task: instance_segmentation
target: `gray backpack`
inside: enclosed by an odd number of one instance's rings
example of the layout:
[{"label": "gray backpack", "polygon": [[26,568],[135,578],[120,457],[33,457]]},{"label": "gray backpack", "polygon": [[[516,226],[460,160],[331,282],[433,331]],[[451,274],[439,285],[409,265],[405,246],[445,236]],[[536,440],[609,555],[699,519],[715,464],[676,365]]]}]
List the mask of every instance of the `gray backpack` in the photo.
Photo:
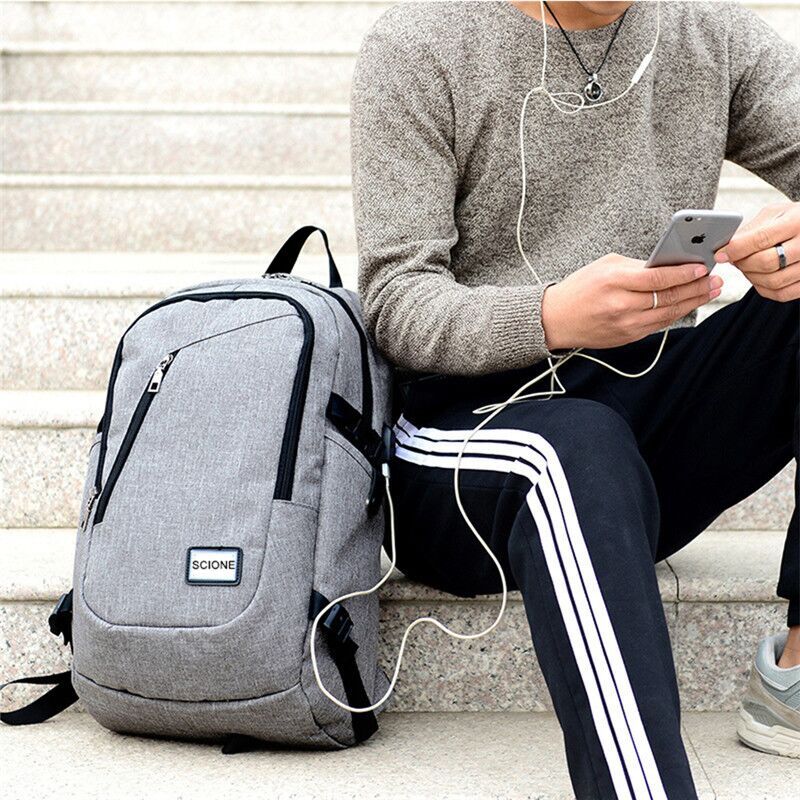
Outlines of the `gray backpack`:
[{"label": "gray backpack", "polygon": [[[142,313],[125,332],[116,351],[102,420],[91,448],[75,562],[73,592],[63,597],[50,619],[51,629],[74,646],[72,672],[19,680],[55,686],[30,706],[1,715],[4,722],[20,725],[44,720],[79,698],[86,710],[105,727],[125,733],[226,740],[227,752],[245,747],[251,738],[288,745],[341,749],[369,737],[377,727],[374,713],[348,713],[324,697],[315,680],[309,655],[311,621],[333,598],[377,582],[383,530],[381,465],[388,460],[389,368],[371,346],[363,328],[357,296],[343,288],[323,230],[308,226],[289,237],[262,278],[202,284],[173,294]],[[378,663],[378,600],[373,594],[333,606],[319,623],[318,662],[324,686],[352,707],[369,706],[389,685]],[[305,241],[316,229],[322,233],[329,259],[330,289],[288,275]]]}]

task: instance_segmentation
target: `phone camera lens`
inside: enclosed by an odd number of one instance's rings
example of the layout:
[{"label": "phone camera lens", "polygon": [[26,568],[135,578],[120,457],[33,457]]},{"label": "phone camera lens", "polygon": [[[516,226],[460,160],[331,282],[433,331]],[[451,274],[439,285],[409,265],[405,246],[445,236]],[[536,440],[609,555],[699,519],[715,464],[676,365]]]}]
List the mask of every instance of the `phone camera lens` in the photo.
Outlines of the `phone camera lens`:
[{"label": "phone camera lens", "polygon": [[685,222],[689,222],[693,221],[693,217],[692,216],[688,216],[686,217],[685,218]]}]

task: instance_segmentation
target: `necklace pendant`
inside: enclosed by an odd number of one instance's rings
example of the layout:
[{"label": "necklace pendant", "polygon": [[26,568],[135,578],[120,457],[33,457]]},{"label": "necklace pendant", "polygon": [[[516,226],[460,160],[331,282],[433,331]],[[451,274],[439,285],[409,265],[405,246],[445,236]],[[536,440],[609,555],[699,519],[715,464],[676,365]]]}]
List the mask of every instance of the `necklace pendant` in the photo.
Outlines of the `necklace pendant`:
[{"label": "necklace pendant", "polygon": [[590,78],[583,91],[586,99],[592,102],[597,102],[603,97],[604,91],[597,78],[597,74],[595,72]]}]

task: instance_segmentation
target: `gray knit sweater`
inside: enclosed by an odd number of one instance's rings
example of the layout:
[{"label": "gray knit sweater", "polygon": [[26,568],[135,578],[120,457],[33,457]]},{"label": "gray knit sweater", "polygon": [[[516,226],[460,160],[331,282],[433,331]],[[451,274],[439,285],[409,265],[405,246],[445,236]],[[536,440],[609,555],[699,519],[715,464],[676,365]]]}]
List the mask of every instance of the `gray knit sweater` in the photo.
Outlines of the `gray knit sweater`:
[{"label": "gray knit sweater", "polygon": [[[506,2],[455,3],[404,3],[387,11],[365,38],[354,75],[352,102],[353,182],[359,257],[359,287],[368,324],[381,350],[397,365],[414,371],[459,374],[478,374],[528,366],[548,355],[541,320],[542,287],[536,285],[518,253],[514,234],[520,195],[518,129],[520,104],[541,70],[541,24]],[[522,236],[527,255],[546,283],[556,281],[610,251],[646,259],[674,210],[713,207],[724,157],[748,168],[797,201],[800,197],[800,54],[749,11],[728,3],[662,2],[661,40],[651,65],[638,85],[620,103],[569,117],[557,113],[541,95],[530,100],[525,129],[529,189]],[[656,4],[637,2],[629,11],[602,75],[608,97],[624,90],[654,39]],[[550,29],[547,80],[549,91],[582,89],[587,79],[557,29]],[[598,64],[610,38],[610,27],[570,34],[586,63]]]}]

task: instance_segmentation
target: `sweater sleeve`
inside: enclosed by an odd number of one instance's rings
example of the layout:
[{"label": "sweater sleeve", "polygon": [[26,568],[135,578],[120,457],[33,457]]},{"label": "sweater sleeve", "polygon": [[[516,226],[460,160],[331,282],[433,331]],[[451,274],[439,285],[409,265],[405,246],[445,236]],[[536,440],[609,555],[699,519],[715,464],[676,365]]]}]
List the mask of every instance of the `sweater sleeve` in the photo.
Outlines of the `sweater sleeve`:
[{"label": "sweater sleeve", "polygon": [[413,371],[473,375],[523,367],[548,356],[541,320],[542,286],[467,286],[459,283],[451,268],[451,250],[459,236],[454,217],[460,175],[454,154],[455,114],[447,73],[430,49],[412,35],[401,36],[384,26],[385,16],[365,39],[356,65],[352,95],[351,130],[355,221],[359,253],[359,288],[367,325],[381,351],[396,365]]},{"label": "sweater sleeve", "polygon": [[783,39],[752,11],[733,3],[731,10],[730,48],[731,90],[728,139],[726,157],[758,175],[795,201],[800,200],[800,51]]}]

